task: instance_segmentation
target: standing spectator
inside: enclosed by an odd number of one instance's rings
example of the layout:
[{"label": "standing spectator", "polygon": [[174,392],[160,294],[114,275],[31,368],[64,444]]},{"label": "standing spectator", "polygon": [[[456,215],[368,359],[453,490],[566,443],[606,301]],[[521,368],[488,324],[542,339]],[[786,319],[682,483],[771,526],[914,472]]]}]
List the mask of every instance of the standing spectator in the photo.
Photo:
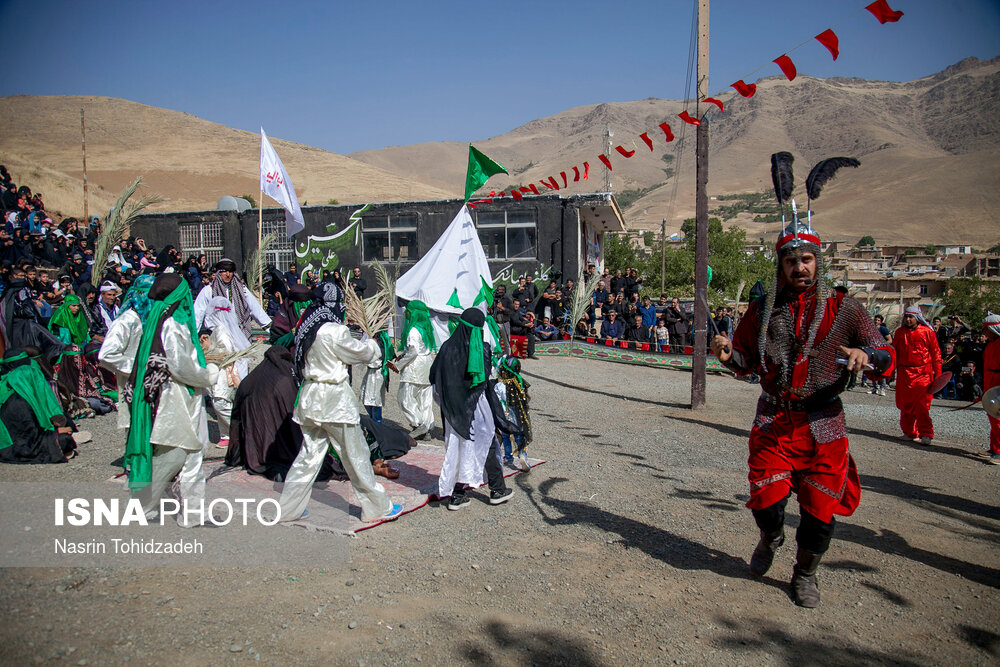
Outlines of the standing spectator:
[{"label": "standing spectator", "polygon": [[670,330],[671,354],[683,354],[689,339],[688,333],[691,317],[681,309],[679,299],[674,297],[669,308],[664,311],[664,319]]},{"label": "standing spectator", "polygon": [[533,330],[535,326],[534,313],[523,305],[516,297],[512,302],[512,310],[510,323],[511,329],[511,334],[525,337],[527,342],[527,357],[530,359],[536,359],[535,352],[535,338]]},{"label": "standing spectator", "polygon": [[590,316],[590,322],[592,327],[597,318],[602,316],[601,312],[608,297],[609,293],[605,286],[604,280],[599,280],[592,296],[592,306]]},{"label": "standing spectator", "polygon": [[510,343],[511,323],[511,315],[514,309],[513,300],[507,295],[506,285],[501,283],[496,286],[493,297],[494,301],[492,306],[489,312],[493,317],[497,324],[501,335],[501,343],[504,354],[509,355],[511,348]]},{"label": "standing spectator", "polygon": [[610,281],[610,292],[615,295],[624,290],[625,286],[625,280],[622,275],[622,271],[619,269],[615,271],[614,277]]},{"label": "standing spectator", "polygon": [[647,296],[642,298],[642,305],[640,305],[638,309],[641,316],[643,325],[648,328],[651,328],[655,326],[657,321],[657,314],[655,306],[651,303],[651,299]]},{"label": "standing spectator", "polygon": [[288,270],[283,274],[284,281],[287,287],[290,288],[294,285],[299,284],[299,276],[297,272],[297,265],[293,262],[289,264]]},{"label": "standing spectator", "polygon": [[733,331],[733,327],[732,318],[728,315],[727,308],[723,307],[719,307],[715,318],[714,319],[715,325],[718,330],[718,334],[732,337]]},{"label": "standing spectator", "polygon": [[525,275],[519,278],[518,286],[511,294],[512,298],[518,300],[526,309],[533,310],[534,303],[537,298],[537,290],[533,282],[529,281]]},{"label": "standing spectator", "polygon": [[352,274],[348,281],[349,287],[353,289],[359,298],[364,298],[365,291],[367,290],[367,282],[361,275],[361,271],[360,267],[354,267]]},{"label": "standing spectator", "polygon": [[[880,333],[889,345],[892,341],[892,336],[889,330],[885,325],[883,316],[879,315],[875,315],[873,320]],[[881,396],[886,396],[888,381],[886,377],[877,377],[873,382],[871,393]]]},{"label": "standing spectator", "polygon": [[962,362],[956,353],[954,344],[949,340],[944,345],[941,352],[942,356],[942,373],[947,372],[952,373],[953,378],[952,382],[935,395],[935,398],[957,398],[957,393],[956,389],[959,376],[962,372]]}]

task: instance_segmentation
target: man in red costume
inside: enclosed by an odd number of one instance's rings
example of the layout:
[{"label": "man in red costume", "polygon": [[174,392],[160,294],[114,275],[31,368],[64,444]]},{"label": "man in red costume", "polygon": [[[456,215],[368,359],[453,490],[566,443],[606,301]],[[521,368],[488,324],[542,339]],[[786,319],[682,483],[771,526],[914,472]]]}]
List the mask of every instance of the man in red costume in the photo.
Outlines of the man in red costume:
[{"label": "man in red costume", "polygon": [[931,444],[934,434],[932,421],[929,412],[933,396],[927,392],[929,386],[942,372],[942,360],[938,341],[934,330],[921,315],[919,307],[910,305],[904,312],[903,325],[892,335],[892,345],[896,351],[897,374],[895,402],[900,411],[900,426],[905,438],[927,445]]},{"label": "man in red costume", "polygon": [[[988,339],[988,343],[984,351],[983,360],[983,392],[1000,385],[1000,315],[990,313],[982,322]],[[991,465],[1000,465],[1000,418],[987,415],[990,423],[990,431],[989,450],[981,453]]]},{"label": "man in red costume", "polygon": [[822,258],[819,239],[811,227],[795,218],[782,234],[776,246],[779,262],[774,283],[766,298],[754,300],[736,330],[732,342],[727,336],[714,336],[711,349],[721,362],[741,376],[756,372],[761,378],[762,392],[749,441],[750,508],[762,536],[750,560],[750,570],[759,577],[768,572],[777,549],[784,542],[784,513],[789,495],[796,492],[802,515],[796,538],[799,548],[791,582],[793,600],[802,607],[817,607],[821,599],[815,575],[822,555],[828,549],[834,526],[834,514],[850,516],[859,504],[860,486],[857,470],[849,452],[843,409],[839,397],[854,371],[873,368],[874,380],[889,375],[893,365],[893,353],[860,303],[836,291],[830,292],[822,281]]}]

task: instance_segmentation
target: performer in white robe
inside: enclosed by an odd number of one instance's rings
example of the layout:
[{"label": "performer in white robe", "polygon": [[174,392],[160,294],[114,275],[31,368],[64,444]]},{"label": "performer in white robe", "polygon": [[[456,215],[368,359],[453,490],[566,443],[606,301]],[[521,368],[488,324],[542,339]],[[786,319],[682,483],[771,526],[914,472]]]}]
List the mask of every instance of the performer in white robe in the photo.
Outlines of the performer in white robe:
[{"label": "performer in white robe", "polygon": [[126,402],[124,389],[128,383],[142,335],[145,318],[150,308],[148,293],[155,278],[151,275],[142,275],[136,278],[124,299],[119,313],[108,329],[98,354],[98,358],[101,364],[115,373],[118,387],[118,404],[117,423],[119,428],[128,428],[130,423],[130,404]]},{"label": "performer in white robe", "polygon": [[[202,467],[203,450],[208,441],[207,419],[202,390],[215,384],[220,370],[213,364],[206,364],[197,341],[190,288],[178,273],[164,274],[157,277],[149,291],[149,299],[153,302],[134,365],[131,408],[132,413],[124,464],[129,471],[129,486],[141,499],[148,516],[156,515],[162,495],[174,477],[178,477],[182,499],[190,507],[198,509],[205,496],[205,477]],[[207,514],[181,515],[177,517],[179,525],[186,527],[203,523],[208,519]]]},{"label": "performer in white robe", "polygon": [[[212,353],[228,356],[249,348],[251,344],[240,328],[236,319],[233,305],[225,296],[211,297],[203,327],[211,330],[211,347]],[[229,432],[233,405],[237,388],[240,382],[249,373],[249,359],[243,358],[222,369],[216,382],[210,390],[220,433],[220,440],[216,446],[220,448],[227,448],[229,444]]]},{"label": "performer in white robe", "polygon": [[361,520],[369,522],[396,518],[402,506],[392,504],[381,484],[376,481],[370,458],[370,451],[361,428],[358,402],[348,380],[348,367],[352,364],[369,363],[378,351],[375,341],[356,341],[336,314],[342,295],[338,286],[324,281],[316,289],[316,301],[304,313],[295,338],[295,372],[301,386],[293,417],[302,429],[303,445],[286,475],[280,501],[281,521],[295,521],[305,514],[313,485],[329,446],[333,448],[350,479],[361,508]]},{"label": "performer in white robe", "polygon": [[388,377],[387,364],[387,356],[392,354],[392,345],[386,332],[382,331],[377,334],[376,343],[378,350],[372,360],[366,364],[360,392],[361,402],[370,417],[378,423],[382,423],[382,410],[387,392]]},{"label": "performer in white robe", "polygon": [[502,504],[511,498],[512,491],[505,486],[500,459],[496,428],[511,432],[512,427],[503,415],[503,409],[488,377],[491,366],[490,345],[483,342],[484,313],[475,307],[464,311],[452,336],[443,345],[429,372],[435,395],[440,404],[444,421],[445,456],[438,482],[438,498],[449,498],[448,510],[458,510],[469,504],[467,491],[488,482],[490,489],[490,504]]},{"label": "performer in white robe", "polygon": [[405,321],[402,338],[405,346],[402,356],[394,362],[395,369],[400,373],[400,386],[398,392],[398,401],[401,409],[412,429],[411,435],[415,440],[425,436],[434,427],[433,395],[430,384],[429,372],[434,359],[434,352],[437,348],[427,306],[421,301],[413,300],[407,303]]},{"label": "performer in white robe", "polygon": [[224,258],[215,264],[217,273],[214,281],[199,292],[195,300],[194,310],[196,319],[196,325],[200,329],[209,311],[209,304],[213,296],[224,296],[233,304],[235,316],[240,328],[248,338],[251,333],[251,321],[255,321],[265,329],[271,325],[271,319],[247,287],[235,274],[236,265],[232,260]]}]

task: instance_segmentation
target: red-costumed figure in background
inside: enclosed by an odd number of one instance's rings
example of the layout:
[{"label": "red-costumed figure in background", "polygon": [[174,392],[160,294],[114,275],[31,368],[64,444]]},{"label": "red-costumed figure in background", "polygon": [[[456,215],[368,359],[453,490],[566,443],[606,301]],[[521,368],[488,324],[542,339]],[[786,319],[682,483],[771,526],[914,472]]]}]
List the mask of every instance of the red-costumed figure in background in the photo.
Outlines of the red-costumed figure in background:
[{"label": "red-costumed figure in background", "polygon": [[900,412],[900,425],[903,435],[907,439],[927,445],[931,444],[934,434],[932,421],[929,412],[933,397],[928,391],[928,387],[942,372],[942,359],[935,331],[922,316],[918,306],[910,306],[905,309],[902,326],[893,333],[892,344],[896,352],[897,372],[895,403]]}]

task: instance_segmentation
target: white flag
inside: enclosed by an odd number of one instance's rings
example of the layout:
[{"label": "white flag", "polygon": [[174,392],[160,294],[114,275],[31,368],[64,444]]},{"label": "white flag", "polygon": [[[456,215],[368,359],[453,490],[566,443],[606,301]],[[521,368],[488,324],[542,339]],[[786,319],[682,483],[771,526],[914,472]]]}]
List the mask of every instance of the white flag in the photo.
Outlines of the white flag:
[{"label": "white flag", "polygon": [[280,203],[285,210],[286,234],[289,238],[294,234],[304,229],[304,219],[295,192],[294,187],[283,165],[269,141],[262,127],[261,129],[260,180],[260,188],[262,192]]}]

